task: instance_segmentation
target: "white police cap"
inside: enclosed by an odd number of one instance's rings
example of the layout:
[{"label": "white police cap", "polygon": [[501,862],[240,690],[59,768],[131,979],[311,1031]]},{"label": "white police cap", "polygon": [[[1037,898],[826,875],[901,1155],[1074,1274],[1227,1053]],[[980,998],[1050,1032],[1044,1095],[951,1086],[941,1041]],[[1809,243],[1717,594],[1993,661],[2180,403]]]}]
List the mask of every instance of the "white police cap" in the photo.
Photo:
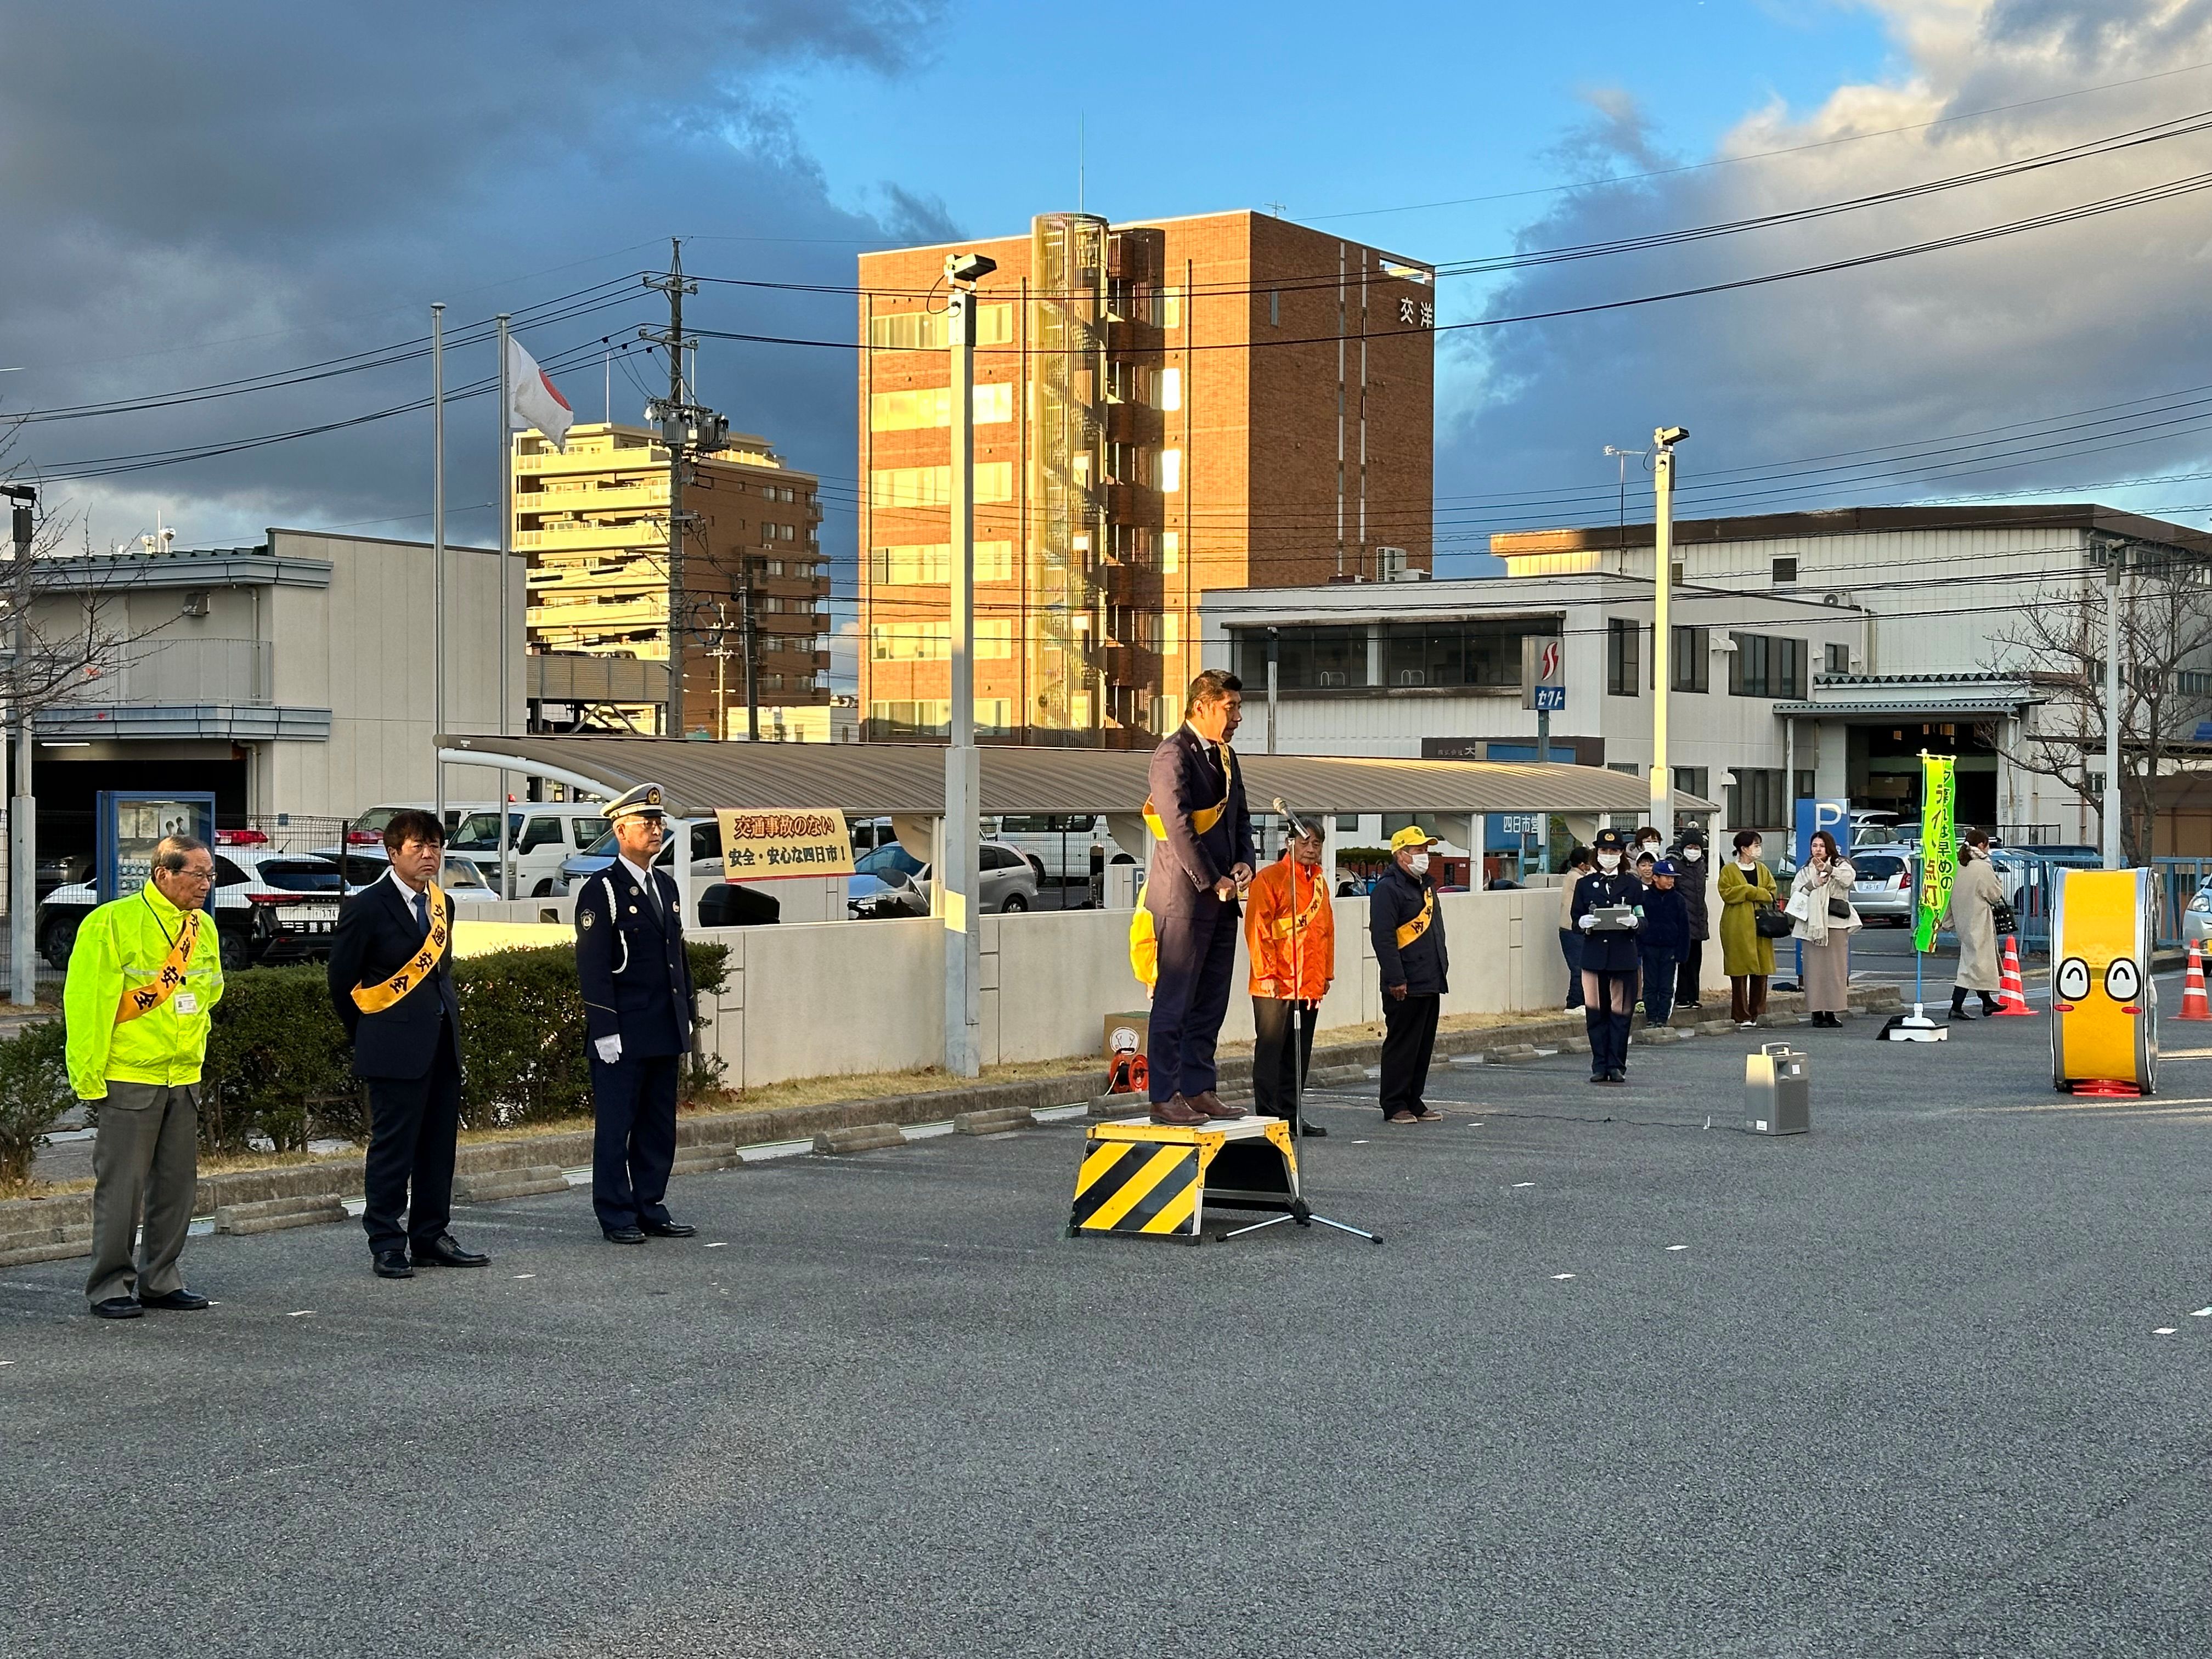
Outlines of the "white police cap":
[{"label": "white police cap", "polygon": [[657,817],[665,815],[664,793],[662,786],[648,783],[636,786],[617,798],[607,806],[605,816],[611,822],[629,816],[647,815]]}]

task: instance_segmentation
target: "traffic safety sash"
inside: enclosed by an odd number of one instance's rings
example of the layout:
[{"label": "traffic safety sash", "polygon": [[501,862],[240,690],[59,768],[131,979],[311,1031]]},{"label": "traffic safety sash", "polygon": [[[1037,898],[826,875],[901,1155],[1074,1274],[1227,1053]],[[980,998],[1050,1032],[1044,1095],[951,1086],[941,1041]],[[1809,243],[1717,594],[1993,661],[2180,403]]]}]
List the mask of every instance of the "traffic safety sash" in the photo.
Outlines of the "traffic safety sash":
[{"label": "traffic safety sash", "polygon": [[118,1026],[142,1017],[167,1003],[183,985],[204,913],[196,909],[185,912],[178,936],[173,942],[155,979],[143,985],[125,990],[120,1000],[114,1021]]},{"label": "traffic safety sash", "polygon": [[447,899],[434,882],[428,886],[430,928],[420,950],[393,975],[375,986],[356,985],[349,994],[358,1008],[366,1015],[381,1012],[392,1006],[433,974],[444,951],[448,936]]},{"label": "traffic safety sash", "polygon": [[[1221,800],[1216,805],[1194,810],[1191,816],[1194,830],[1200,835],[1206,833],[1219,822],[1229,804],[1231,790],[1237,776],[1237,763],[1233,751],[1226,743],[1219,745],[1224,759],[1224,786]],[[1155,839],[1164,841],[1166,837],[1164,823],[1157,812],[1152,799],[1148,794],[1143,807],[1144,820]]]},{"label": "traffic safety sash", "polygon": [[1413,918],[1395,929],[1395,944],[1401,951],[1424,934],[1432,921],[1435,906],[1434,889],[1425,891],[1422,910]]},{"label": "traffic safety sash", "polygon": [[1328,897],[1327,884],[1317,876],[1312,883],[1313,891],[1311,898],[1302,910],[1297,908],[1295,897],[1296,876],[1294,866],[1291,883],[1292,898],[1291,910],[1273,920],[1273,930],[1279,937],[1289,939],[1299,932],[1310,927]]}]

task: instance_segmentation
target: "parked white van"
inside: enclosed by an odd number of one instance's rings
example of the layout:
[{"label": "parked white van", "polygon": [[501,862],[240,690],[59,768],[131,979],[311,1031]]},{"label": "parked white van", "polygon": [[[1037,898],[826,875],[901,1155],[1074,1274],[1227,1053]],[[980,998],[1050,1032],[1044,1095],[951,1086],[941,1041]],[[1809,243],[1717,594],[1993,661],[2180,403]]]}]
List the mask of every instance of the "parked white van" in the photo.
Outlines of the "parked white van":
[{"label": "parked white van", "polygon": [[[608,828],[603,804],[592,802],[523,802],[508,804],[508,867],[514,874],[512,890],[516,897],[545,897],[559,892],[561,865],[566,858],[594,844]],[[448,802],[445,812],[448,854],[462,856],[477,866],[489,887],[497,888],[499,809],[494,802]],[[356,817],[349,827],[343,848],[315,849],[327,856],[383,857],[382,832],[394,813],[403,810],[434,811],[432,803],[380,803]]]}]

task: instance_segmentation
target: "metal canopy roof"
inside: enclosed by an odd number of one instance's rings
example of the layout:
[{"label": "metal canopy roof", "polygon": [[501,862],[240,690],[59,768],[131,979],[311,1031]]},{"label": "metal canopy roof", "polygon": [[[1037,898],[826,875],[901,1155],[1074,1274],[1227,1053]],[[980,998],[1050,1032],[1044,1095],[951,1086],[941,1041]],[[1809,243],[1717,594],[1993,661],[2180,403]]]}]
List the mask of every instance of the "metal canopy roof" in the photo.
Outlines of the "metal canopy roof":
[{"label": "metal canopy roof", "polygon": [[[944,746],[874,743],[848,744],[716,743],[629,736],[507,736],[467,734],[440,737],[441,746],[483,765],[509,759],[520,769],[598,784],[611,795],[647,781],[663,784],[678,810],[695,817],[718,808],[835,807],[852,817],[941,813],[944,801]],[[1535,812],[1643,814],[1649,805],[1648,786],[1639,776],[1598,768],[1518,763],[1270,756],[1240,752],[1249,800],[1261,812],[1277,794],[1300,811],[1439,813]],[[986,815],[1133,812],[1145,799],[1150,751],[988,745],[980,748],[980,811]],[[1716,804],[1677,791],[1680,811],[1711,813]]]}]

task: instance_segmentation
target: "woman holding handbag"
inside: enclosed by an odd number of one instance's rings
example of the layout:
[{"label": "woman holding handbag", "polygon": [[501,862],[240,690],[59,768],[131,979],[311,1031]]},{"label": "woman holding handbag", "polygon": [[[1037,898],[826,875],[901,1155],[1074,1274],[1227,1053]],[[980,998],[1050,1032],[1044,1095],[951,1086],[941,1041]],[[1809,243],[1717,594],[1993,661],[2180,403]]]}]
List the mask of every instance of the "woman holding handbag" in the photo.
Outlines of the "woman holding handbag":
[{"label": "woman holding handbag", "polygon": [[1790,926],[1774,908],[1778,889],[1772,873],[1760,862],[1761,836],[1749,829],[1735,835],[1735,860],[1720,872],[1717,886],[1723,908],[1719,929],[1724,969],[1731,987],[1731,1016],[1741,1029],[1751,1029],[1765,1009],[1768,983],[1774,967],[1771,939],[1776,925],[1785,937]]},{"label": "woman holding handbag", "polygon": [[1804,991],[1814,1025],[1838,1027],[1848,1006],[1850,933],[1863,924],[1849,899],[1856,874],[1851,864],[1843,857],[1832,834],[1823,829],[1811,836],[1808,863],[1796,873],[1788,910],[1793,920],[1791,933],[1802,946]]}]

